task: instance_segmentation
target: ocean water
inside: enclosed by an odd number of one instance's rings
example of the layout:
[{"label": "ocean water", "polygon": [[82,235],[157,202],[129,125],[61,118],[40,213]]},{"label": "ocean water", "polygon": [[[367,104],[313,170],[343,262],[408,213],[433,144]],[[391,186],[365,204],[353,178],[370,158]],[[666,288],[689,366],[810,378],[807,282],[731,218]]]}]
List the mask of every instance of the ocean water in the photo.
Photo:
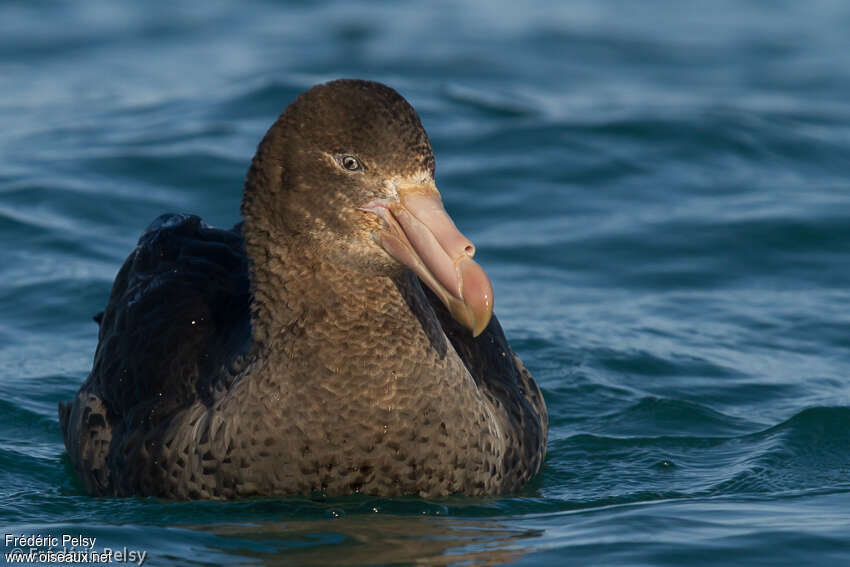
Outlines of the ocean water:
[{"label": "ocean water", "polygon": [[[850,555],[850,3],[835,1],[721,1],[709,3],[599,1],[342,2],[207,1],[203,3],[11,0],[0,3],[0,524],[3,534],[95,537],[94,550],[145,550],[147,565],[848,565]],[[495,283],[496,309],[510,341],[541,385],[552,417],[548,455],[541,474],[521,494],[485,499],[298,498],[222,503],[90,498],[73,476],[60,436],[55,404],[72,397],[90,369],[97,334],[90,316],[103,308],[116,272],[144,227],[163,211],[192,212],[221,227],[237,222],[242,180],[256,144],[274,119],[297,94],[313,84],[338,77],[374,78],[397,88],[419,111],[436,150],[438,184],[458,225],[478,246],[480,261]]]}]

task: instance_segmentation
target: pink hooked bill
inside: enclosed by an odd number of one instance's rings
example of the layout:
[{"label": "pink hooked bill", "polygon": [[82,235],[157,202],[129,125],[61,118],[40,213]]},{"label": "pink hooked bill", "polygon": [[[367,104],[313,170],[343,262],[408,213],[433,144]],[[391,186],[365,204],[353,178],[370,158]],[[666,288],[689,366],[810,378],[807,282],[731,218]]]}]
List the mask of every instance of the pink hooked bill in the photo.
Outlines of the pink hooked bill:
[{"label": "pink hooked bill", "polygon": [[384,227],[373,236],[388,254],[415,272],[446,306],[455,319],[477,336],[487,327],[493,312],[493,294],[491,282],[482,268],[472,260],[476,248],[456,227],[443,206],[439,192],[433,184],[419,184],[401,183],[397,187],[400,200],[379,199],[370,202],[359,209],[377,215],[384,220]]}]

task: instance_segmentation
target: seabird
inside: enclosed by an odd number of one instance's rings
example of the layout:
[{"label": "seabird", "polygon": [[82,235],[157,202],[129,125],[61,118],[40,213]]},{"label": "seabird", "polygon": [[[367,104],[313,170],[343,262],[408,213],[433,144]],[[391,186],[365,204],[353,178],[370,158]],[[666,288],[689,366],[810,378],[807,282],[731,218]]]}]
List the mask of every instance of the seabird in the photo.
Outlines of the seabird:
[{"label": "seabird", "polygon": [[219,499],[300,494],[401,496],[493,495],[516,492],[537,473],[545,456],[548,420],[545,403],[531,375],[509,346],[494,315],[491,281],[473,258],[476,249],[447,215],[434,180],[434,158],[430,142],[415,110],[395,90],[374,81],[339,80],[312,87],[291,103],[263,137],[247,173],[241,210],[244,221],[229,231],[212,228],[195,215],[166,214],[148,226],[117,275],[100,324],[93,369],[75,399],[58,407],[67,452],[87,491],[94,495],[147,495],[177,499]]}]

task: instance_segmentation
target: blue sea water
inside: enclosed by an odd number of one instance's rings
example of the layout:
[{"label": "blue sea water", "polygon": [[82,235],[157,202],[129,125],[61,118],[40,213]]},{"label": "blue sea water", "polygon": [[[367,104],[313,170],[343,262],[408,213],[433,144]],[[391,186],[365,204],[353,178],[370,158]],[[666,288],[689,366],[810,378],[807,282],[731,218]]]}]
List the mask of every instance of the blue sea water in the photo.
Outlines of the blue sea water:
[{"label": "blue sea water", "polygon": [[[850,565],[850,4],[841,1],[606,1],[326,2],[216,1],[202,3],[8,0],[0,4],[0,523],[3,534],[97,537],[95,548],[146,550],[146,565]],[[237,223],[242,180],[257,143],[271,122],[300,91],[338,76],[383,80],[400,91],[420,113],[436,151],[438,184],[459,227],[478,245],[478,257],[494,282],[497,311],[510,341],[542,386],[552,416],[548,454],[542,473],[522,494],[486,499],[299,498],[225,503],[90,498],[74,478],[60,436],[55,404],[72,397],[90,369],[97,332],[91,316],[104,307],[115,274],[143,228],[162,211],[193,211],[219,227]]]}]

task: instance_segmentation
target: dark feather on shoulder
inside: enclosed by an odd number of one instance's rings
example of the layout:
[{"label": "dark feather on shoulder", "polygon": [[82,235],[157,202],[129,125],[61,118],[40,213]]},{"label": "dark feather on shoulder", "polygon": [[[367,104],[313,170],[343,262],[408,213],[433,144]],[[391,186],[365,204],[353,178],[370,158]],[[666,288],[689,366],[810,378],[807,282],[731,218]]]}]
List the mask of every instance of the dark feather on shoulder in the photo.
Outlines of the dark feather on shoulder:
[{"label": "dark feather on shoulder", "polygon": [[99,345],[95,357],[90,387],[100,395],[110,415],[123,417],[126,425],[144,422],[153,425],[199,398],[210,402],[215,390],[227,386],[241,355],[250,349],[249,286],[247,259],[243,250],[239,225],[230,231],[211,228],[195,215],[167,214],[157,218],[147,229],[117,275],[108,304],[100,319]]}]

